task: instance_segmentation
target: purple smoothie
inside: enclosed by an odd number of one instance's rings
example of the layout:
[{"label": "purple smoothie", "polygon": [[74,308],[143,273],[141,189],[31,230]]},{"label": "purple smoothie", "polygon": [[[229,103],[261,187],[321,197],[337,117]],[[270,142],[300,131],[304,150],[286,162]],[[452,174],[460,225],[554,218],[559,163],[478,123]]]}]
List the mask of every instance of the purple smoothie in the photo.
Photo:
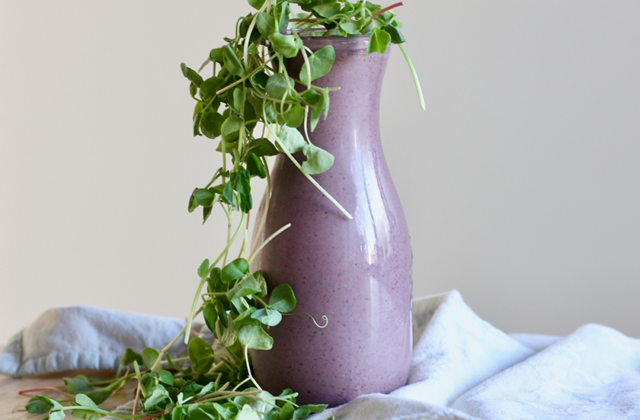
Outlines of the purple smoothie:
[{"label": "purple smoothie", "polygon": [[[411,322],[412,256],[409,236],[403,211],[384,158],[379,131],[379,104],[382,82],[389,54],[373,54],[364,62],[368,36],[344,38],[304,38],[305,44],[314,51],[331,43],[336,51],[336,60],[330,73],[313,83],[320,86],[341,87],[339,91],[331,92],[329,118],[321,121],[310,136],[311,142],[335,155],[335,163],[328,171],[314,177],[354,218],[350,221],[305,178],[283,153],[277,157],[272,172],[271,201],[263,239],[290,222],[292,226],[267,245],[253,263],[252,269],[261,269],[271,288],[283,283],[291,284],[298,301],[296,312],[308,312],[322,325],[322,314],[328,317],[328,326],[321,330],[305,315],[285,316],[281,324],[269,330],[274,339],[273,350],[251,352],[256,376],[262,387],[276,395],[287,387],[299,392],[298,403],[326,403],[332,406],[344,403],[360,395],[377,392],[387,393],[405,384],[408,378],[412,352]],[[301,64],[298,58],[288,63],[289,72],[297,77]],[[257,219],[261,220],[264,199]]]}]

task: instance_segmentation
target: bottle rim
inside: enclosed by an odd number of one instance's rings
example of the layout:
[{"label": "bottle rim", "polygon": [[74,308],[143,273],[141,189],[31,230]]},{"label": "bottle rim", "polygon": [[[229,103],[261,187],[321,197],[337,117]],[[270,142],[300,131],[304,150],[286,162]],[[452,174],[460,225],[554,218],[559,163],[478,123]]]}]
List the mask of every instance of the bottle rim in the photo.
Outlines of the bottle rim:
[{"label": "bottle rim", "polygon": [[[326,30],[325,28],[309,28],[298,32],[299,37],[302,39],[303,45],[313,50],[316,50],[328,45],[332,45],[335,50],[354,50],[367,49],[371,35],[359,35],[337,36],[325,36]],[[290,33],[290,29],[286,32]]]}]

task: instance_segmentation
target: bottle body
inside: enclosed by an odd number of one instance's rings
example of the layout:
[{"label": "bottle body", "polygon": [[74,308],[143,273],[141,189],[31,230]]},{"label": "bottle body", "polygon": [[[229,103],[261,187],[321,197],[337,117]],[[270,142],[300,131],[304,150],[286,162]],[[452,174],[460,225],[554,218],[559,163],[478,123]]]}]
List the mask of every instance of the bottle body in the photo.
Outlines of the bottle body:
[{"label": "bottle body", "polygon": [[[346,48],[330,38],[314,41],[320,44],[333,43],[337,57],[330,73],[313,83],[320,86],[339,86],[341,90],[330,93],[331,101],[329,116],[325,122],[322,118],[314,133],[309,133],[312,143],[332,153],[335,158],[333,168],[314,177],[354,218],[349,221],[282,153],[277,157],[272,172],[270,198],[265,228],[260,236],[261,241],[289,222],[292,226],[268,244],[254,262],[252,268],[261,270],[271,288],[283,283],[291,284],[298,301],[296,312],[310,313],[321,325],[323,314],[329,319],[326,328],[318,328],[309,317],[301,314],[285,316],[281,324],[268,331],[274,338],[274,348],[268,351],[252,351],[252,358],[257,379],[264,388],[276,394],[289,387],[300,393],[298,402],[342,404],[360,395],[375,392],[389,392],[405,384],[408,377],[412,351],[411,323],[412,257],[409,236],[403,211],[384,159],[379,133],[379,103],[381,86],[388,55],[373,54],[364,62],[366,44],[362,38]],[[301,66],[300,59],[287,64],[291,74],[297,74]],[[257,220],[265,213],[263,199]]]}]

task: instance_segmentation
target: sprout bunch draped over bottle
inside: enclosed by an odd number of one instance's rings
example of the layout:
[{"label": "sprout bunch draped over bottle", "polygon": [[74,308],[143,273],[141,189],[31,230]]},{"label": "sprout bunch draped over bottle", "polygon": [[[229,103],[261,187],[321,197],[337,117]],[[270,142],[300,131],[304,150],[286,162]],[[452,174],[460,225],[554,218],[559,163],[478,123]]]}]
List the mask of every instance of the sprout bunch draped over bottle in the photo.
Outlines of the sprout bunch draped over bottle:
[{"label": "sprout bunch draped over bottle", "polygon": [[[325,0],[247,0],[253,11],[237,20],[234,35],[224,39],[225,45],[212,49],[198,71],[182,63],[182,74],[189,80],[189,92],[195,103],[193,115],[193,134],[215,140],[221,165],[202,186],[193,190],[188,203],[189,213],[201,208],[203,223],[208,221],[214,207],[220,206],[226,218],[226,245],[213,261],[205,260],[197,270],[199,281],[186,324],[180,334],[162,350],[146,348],[140,355],[131,348],[123,355],[118,372],[112,379],[78,377],[65,379],[68,394],[66,399],[56,400],[42,396],[33,397],[25,408],[31,413],[48,414],[50,420],[59,420],[69,414],[74,418],[94,419],[109,415],[125,419],[279,419],[301,419],[325,409],[325,405],[297,406],[294,391],[286,390],[276,396],[264,391],[252,376],[249,349],[270,350],[274,341],[267,331],[295,310],[296,298],[290,285],[282,284],[270,291],[261,272],[250,272],[250,263],[266,244],[290,225],[284,225],[262,243],[250,243],[248,230],[253,203],[251,180],[257,178],[266,179],[268,185],[263,219],[256,221],[257,230],[256,241],[261,237],[268,214],[270,183],[268,157],[283,153],[348,219],[352,216],[311,177],[330,169],[335,157],[311,142],[309,135],[330,112],[330,92],[341,87],[317,87],[313,82],[330,72],[336,56],[331,44],[314,52],[303,44],[303,36],[370,36],[366,55],[385,52],[390,44],[398,44],[409,65],[423,110],[424,103],[415,71],[403,46],[405,39],[400,31],[401,26],[393,10],[399,3],[384,8],[367,1]],[[132,380],[137,381],[133,414],[114,414],[97,406]],[[193,318],[201,313],[216,340],[216,347],[192,333]],[[188,356],[175,360],[170,359],[168,351],[180,338],[188,344]],[[304,63],[298,74],[288,74],[285,60],[300,56]],[[239,243],[238,256],[230,256],[233,244]],[[292,156],[299,151],[305,156],[300,163]]]}]

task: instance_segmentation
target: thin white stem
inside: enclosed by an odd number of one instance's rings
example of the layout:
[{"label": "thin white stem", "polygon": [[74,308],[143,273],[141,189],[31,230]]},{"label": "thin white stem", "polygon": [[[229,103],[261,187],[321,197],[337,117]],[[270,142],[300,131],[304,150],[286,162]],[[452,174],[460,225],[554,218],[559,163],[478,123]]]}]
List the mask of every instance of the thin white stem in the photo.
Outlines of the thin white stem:
[{"label": "thin white stem", "polygon": [[161,350],[157,359],[153,366],[149,370],[154,371],[162,361],[164,354],[171,349],[171,348],[177,341],[181,335],[185,332],[187,328],[187,324],[185,324],[185,325],[169,344],[168,344]]},{"label": "thin white stem", "polygon": [[[312,184],[328,199],[350,220],[354,219],[347,210],[339,203],[316,181],[308,174],[304,171],[299,163],[295,159],[288,151],[284,145],[280,142],[278,137],[271,129],[270,124],[266,124],[268,129],[274,135],[276,144],[279,145],[280,149]],[[264,120],[267,121],[266,114],[264,114]]]},{"label": "thin white stem", "polygon": [[189,337],[193,320],[196,314],[195,308],[203,287],[206,282],[206,279],[210,272],[224,256],[225,260],[228,253],[229,249],[234,242],[241,229],[243,226],[246,214],[242,213],[241,221],[232,238],[228,241],[226,246],[222,253],[218,257],[210,266],[209,270],[202,277],[200,282],[195,296],[192,305],[189,317],[187,321],[184,344],[188,344]]},{"label": "thin white stem", "polygon": [[417,73],[407,52],[402,44],[398,44],[399,47],[410,69],[419,98],[421,108],[426,111],[426,108],[422,90],[418,77]]},{"label": "thin white stem", "polygon": [[244,347],[245,358],[248,374],[249,377],[256,387],[261,391],[262,391],[262,389],[255,379],[253,377],[251,371],[248,354],[248,347]]},{"label": "thin white stem", "polygon": [[251,247],[249,254],[253,255],[256,248],[258,246],[259,240],[263,232],[265,227],[269,209],[271,192],[271,181],[269,169],[267,160],[263,156],[262,160],[267,174],[267,187],[265,193],[266,200],[264,209],[261,220],[260,220],[258,229],[255,236],[254,241]]},{"label": "thin white stem", "polygon": [[257,18],[259,13],[264,11],[270,4],[270,1],[265,1],[262,6],[259,10],[259,12],[255,14],[247,31],[245,38],[243,56],[245,68],[249,67],[248,66],[248,47],[249,49],[251,35],[256,24]]},{"label": "thin white stem", "polygon": [[240,248],[237,259],[238,258],[240,258],[243,254],[244,252],[244,257],[246,260],[247,254],[247,253],[245,249],[248,245],[247,243],[248,239],[248,235],[247,235],[250,222],[250,212],[247,212],[247,216],[245,228],[243,235],[243,241]]},{"label": "thin white stem", "polygon": [[272,61],[276,57],[273,57],[259,66],[259,67],[255,69],[250,73],[238,80],[215,92],[217,96],[240,84],[247,80],[255,74],[267,66],[268,63]]},{"label": "thin white stem", "polygon": [[249,248],[248,239],[248,226],[247,226],[244,231],[244,241],[243,245],[244,257],[246,260],[248,257],[248,246]]},{"label": "thin white stem", "polygon": [[292,227],[290,223],[281,228],[277,231],[275,232],[260,245],[252,255],[248,261],[250,264],[253,260],[262,249],[272,240],[278,235],[290,227]]},{"label": "thin white stem", "polygon": [[[227,222],[228,220],[227,229],[227,243],[229,243],[230,239],[232,223],[232,214],[230,208],[227,214]],[[224,253],[223,260],[223,266],[227,265],[226,264],[228,253],[228,249],[227,247],[227,252]]]},{"label": "thin white stem", "polygon": [[348,219],[352,220],[353,218],[348,211],[329,194],[319,183],[303,170],[301,166],[293,156],[288,152],[283,144],[276,138],[276,142],[280,147],[280,148],[287,156],[291,161],[302,173],[316,188],[338,208]]}]

